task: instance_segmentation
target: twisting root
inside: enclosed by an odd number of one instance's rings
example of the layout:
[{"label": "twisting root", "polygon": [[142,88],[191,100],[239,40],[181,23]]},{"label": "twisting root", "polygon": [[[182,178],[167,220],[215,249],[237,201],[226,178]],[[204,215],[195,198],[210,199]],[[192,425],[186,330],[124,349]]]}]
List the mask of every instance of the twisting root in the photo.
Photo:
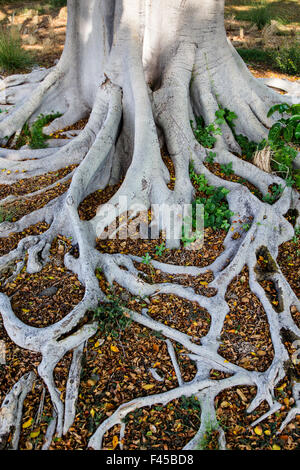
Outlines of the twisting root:
[{"label": "twisting root", "polygon": [[34,373],[32,372],[24,375],[14,386],[4,400],[0,412],[0,449],[4,448],[6,444],[6,437],[7,439],[13,427],[14,429],[14,433],[12,441],[12,447],[15,451],[18,447],[21,425],[22,413],[24,400],[29,392],[30,392],[36,377]]}]

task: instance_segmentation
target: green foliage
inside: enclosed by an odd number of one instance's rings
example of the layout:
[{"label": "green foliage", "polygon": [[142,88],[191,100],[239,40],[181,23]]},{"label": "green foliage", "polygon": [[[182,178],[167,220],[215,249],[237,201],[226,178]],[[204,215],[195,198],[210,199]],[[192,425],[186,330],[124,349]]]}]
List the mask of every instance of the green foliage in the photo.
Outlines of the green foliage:
[{"label": "green foliage", "polygon": [[32,55],[27,51],[23,49],[20,37],[7,30],[0,30],[0,67],[6,71],[9,72],[26,69],[33,65],[34,60]]},{"label": "green foliage", "polygon": [[235,136],[237,142],[240,146],[242,151],[242,154],[245,155],[247,160],[251,161],[254,153],[258,150],[258,146],[255,142],[251,141],[245,136],[241,134]]},{"label": "green foliage", "polygon": [[293,238],[292,237],[292,242],[296,244],[298,243],[300,236],[300,226],[299,226],[295,228],[295,234]]},{"label": "green foliage", "polygon": [[224,174],[228,176],[232,174],[234,174],[234,172],[232,166],[233,165],[231,161],[230,163],[226,165],[224,164],[220,165],[221,169]]},{"label": "green foliage", "polygon": [[[288,144],[300,144],[300,104],[290,105],[286,103],[282,103],[272,106],[267,114],[269,118],[275,113],[279,113],[282,117],[271,127],[267,140],[265,139],[258,143],[253,142],[243,135],[236,135],[234,121],[236,115],[230,115],[228,110],[224,110],[225,112],[224,117],[227,123],[227,116],[231,116],[229,123],[237,142],[241,146],[242,154],[246,156],[247,160],[251,161],[255,152],[269,146],[272,151],[272,160],[271,165],[273,170],[286,181],[286,186],[292,186],[295,184],[298,189],[300,188],[300,171],[293,168],[293,161],[297,155],[297,150]],[[266,202],[272,203],[278,195],[268,194]],[[223,164],[222,169],[225,174],[230,174],[230,166],[227,170]]]},{"label": "green foliage", "polygon": [[262,63],[266,65],[273,65],[274,59],[273,57],[274,53],[273,51],[260,49],[256,48],[251,49],[237,48],[237,51],[244,61],[248,63],[254,62],[255,63]]},{"label": "green foliage", "polygon": [[288,144],[300,144],[300,104],[290,105],[286,103],[282,103],[272,106],[268,113],[268,117],[272,116],[276,112],[280,114],[281,118],[271,127],[266,144],[270,146],[273,152],[273,158],[272,167],[278,174],[286,180],[287,186],[291,186],[295,183],[299,190],[300,187],[299,180],[300,176],[299,171],[293,169],[293,161],[297,155],[297,150],[289,145]]},{"label": "green foliage", "polygon": [[271,13],[268,5],[261,5],[263,6],[258,6],[252,9],[249,13],[249,19],[252,23],[256,25],[259,30],[261,30],[267,25],[271,23],[272,15]]},{"label": "green foliage", "polygon": [[203,147],[212,149],[216,142],[216,135],[222,135],[222,131],[220,126],[226,123],[225,115],[226,115],[228,111],[228,121],[233,120],[236,114],[228,110],[224,110],[220,108],[215,114],[216,118],[213,123],[211,123],[206,127],[204,120],[201,116],[195,118],[196,124],[196,128],[191,120],[191,125],[196,139]]},{"label": "green foliage", "polygon": [[285,47],[281,47],[277,50],[272,53],[272,58],[274,62],[276,68],[285,73],[293,75],[300,75],[300,49],[299,44],[295,42],[294,44]]},{"label": "green foliage", "polygon": [[164,252],[166,250],[166,246],[164,242],[162,242],[161,245],[155,247],[156,249],[156,250],[155,254],[160,257]]},{"label": "green foliage", "polygon": [[49,139],[49,136],[43,133],[43,128],[55,119],[61,116],[60,112],[54,114],[44,115],[42,114],[38,116],[37,120],[33,123],[30,128],[27,122],[23,128],[20,136],[17,143],[17,148],[19,148],[27,143],[32,149],[39,149],[47,147],[47,139]]},{"label": "green foliage", "polygon": [[192,181],[197,188],[199,192],[204,195],[195,199],[192,204],[193,224],[193,228],[195,228],[195,222],[196,208],[197,204],[202,204],[204,207],[204,228],[210,227],[214,230],[221,229],[228,230],[230,227],[230,219],[234,214],[229,209],[229,207],[226,198],[230,191],[223,187],[216,187],[208,185],[208,182],[204,175],[197,175],[195,172],[191,164],[190,175]]},{"label": "green foliage", "polygon": [[246,223],[242,225],[242,229],[246,231],[248,231],[250,228],[250,224],[248,223]]},{"label": "green foliage", "polygon": [[[290,105],[286,103],[283,103],[272,106],[270,109],[267,116],[270,117],[277,111],[282,117],[274,124],[270,130],[269,135],[269,141],[277,141],[281,139],[287,143],[291,142],[295,142],[300,143],[300,104]],[[284,113],[291,116],[286,118],[283,117]]]},{"label": "green foliage", "polygon": [[287,74],[294,75],[300,75],[300,51],[299,44],[293,42],[291,45],[277,49],[266,49],[264,50],[255,48],[249,49],[238,48],[237,51],[244,61],[248,63],[260,63],[271,66],[277,70]]},{"label": "green foliage", "polygon": [[105,337],[111,336],[115,338],[120,336],[120,334],[127,329],[130,325],[132,321],[124,312],[124,308],[122,305],[120,298],[116,296],[113,293],[107,296],[108,302],[99,304],[94,313],[94,318],[98,323],[99,328],[102,333]]},{"label": "green foliage", "polygon": [[49,0],[49,4],[54,8],[60,8],[66,6],[67,6],[67,0]]},{"label": "green foliage", "polygon": [[190,397],[188,397],[182,396],[181,399],[182,408],[186,410],[195,410],[199,412],[201,415],[201,405],[199,400],[193,395]]},{"label": "green foliage", "polygon": [[212,135],[212,126],[206,126],[202,117],[196,117],[196,127],[194,127],[192,120],[191,122],[191,126],[193,130],[196,140],[204,147],[209,148],[213,148],[216,142],[216,138]]},{"label": "green foliage", "polygon": [[263,198],[263,201],[268,203],[271,204],[272,204],[278,200],[282,194],[284,187],[283,189],[282,185],[273,185],[271,188],[271,192],[267,193]]},{"label": "green foliage", "polygon": [[216,153],[214,152],[209,152],[209,153],[206,159],[206,162],[212,164],[214,163],[214,160],[216,156]]},{"label": "green foliage", "polygon": [[152,259],[149,253],[146,253],[146,255],[142,257],[142,263],[146,265],[149,265],[150,264]]},{"label": "green foliage", "polygon": [[[251,8],[239,11],[236,15],[236,19],[243,21],[248,21],[257,26],[259,30],[262,30],[266,25],[270,24],[272,19],[282,23],[286,22],[285,14],[282,14],[282,11],[279,12],[278,9],[274,8],[273,4],[269,3],[265,0],[256,1],[250,2]],[[278,2],[274,2],[275,5]]]},{"label": "green foliage", "polygon": [[11,222],[14,216],[15,215],[11,212],[9,212],[4,208],[0,206],[0,223],[5,222]]}]

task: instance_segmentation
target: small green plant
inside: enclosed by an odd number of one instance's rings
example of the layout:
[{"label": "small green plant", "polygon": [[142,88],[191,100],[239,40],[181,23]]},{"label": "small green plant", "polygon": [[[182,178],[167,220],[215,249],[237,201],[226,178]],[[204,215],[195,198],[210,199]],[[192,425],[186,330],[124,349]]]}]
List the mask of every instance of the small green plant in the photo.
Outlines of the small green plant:
[{"label": "small green plant", "polygon": [[142,263],[146,265],[149,265],[150,264],[152,259],[149,253],[146,253],[142,258]]},{"label": "small green plant", "polygon": [[0,223],[7,222],[11,222],[14,216],[14,214],[10,212],[9,212],[2,207],[0,207]]},{"label": "small green plant", "polygon": [[281,71],[288,74],[295,75],[300,74],[300,50],[299,45],[296,41],[295,43],[286,47],[280,47],[279,49],[272,53],[272,57],[276,67]]},{"label": "small green plant", "polygon": [[265,145],[269,145],[273,154],[272,167],[276,173],[277,173],[286,180],[286,185],[291,186],[295,183],[299,190],[300,186],[300,174],[299,170],[294,170],[293,165],[293,161],[297,155],[297,150],[289,144],[294,144],[299,145],[300,141],[300,104],[290,105],[286,103],[281,103],[271,107],[268,113],[268,117],[271,117],[276,112],[281,115],[280,119],[272,126],[269,132],[268,139],[265,143]]},{"label": "small green plant", "polygon": [[269,9],[268,5],[260,5],[262,6],[257,6],[252,9],[249,14],[249,18],[252,23],[256,25],[259,30],[261,30],[267,25],[271,23],[272,16]]},{"label": "small green plant", "polygon": [[196,124],[196,128],[191,120],[191,125],[196,139],[203,147],[211,149],[213,148],[217,140],[215,136],[222,135],[222,131],[220,126],[226,123],[225,116],[227,111],[232,114],[229,115],[229,121],[235,114],[230,112],[230,111],[219,108],[215,114],[216,118],[213,123],[211,123],[206,127],[204,120],[201,116],[195,118]]},{"label": "small green plant", "polygon": [[224,174],[228,176],[234,174],[234,172],[232,166],[233,165],[231,161],[229,164],[225,165],[221,165],[221,169]]},{"label": "small green plant", "polygon": [[19,70],[26,69],[32,66],[34,61],[32,55],[27,51],[23,49],[20,37],[8,30],[0,30],[0,67],[6,71],[11,72]]},{"label": "small green plant", "polygon": [[250,228],[250,224],[248,223],[246,223],[242,225],[242,229],[246,231],[248,231]]},{"label": "small green plant", "polygon": [[131,319],[126,315],[124,311],[124,307],[119,297],[113,294],[107,295],[108,302],[100,303],[94,312],[94,318],[98,323],[99,328],[102,333],[105,337],[111,336],[115,338],[120,336],[121,333],[129,327],[131,323]]},{"label": "small green plant", "polygon": [[[282,9],[279,13],[278,8],[274,7],[278,2],[273,2],[271,3],[266,0],[255,0],[253,1],[247,1],[247,5],[251,7],[244,10],[238,11],[236,15],[236,19],[240,21],[248,21],[256,25],[259,30],[262,30],[266,25],[270,24],[272,19],[276,20],[278,22],[284,23],[287,19],[286,15],[282,13]],[[242,2],[238,2],[239,4]]]},{"label": "small green plant", "polygon": [[196,139],[203,147],[208,148],[213,148],[216,142],[216,138],[212,135],[212,131],[215,129],[211,125],[207,126],[206,127],[202,117],[196,117],[196,127],[194,127],[192,120],[191,122],[191,126],[193,130]]},{"label": "small green plant", "polygon": [[35,122],[34,122],[30,128],[27,122],[23,128],[20,136],[17,142],[17,149],[24,145],[28,144],[30,148],[35,149],[47,148],[47,141],[49,138],[49,136],[43,133],[43,128],[50,123],[55,119],[61,116],[60,112],[48,115],[40,114]]},{"label": "small green plant", "polygon": [[242,151],[242,155],[246,155],[245,156],[248,161],[251,161],[253,157],[253,154],[258,150],[258,146],[255,142],[251,141],[245,136],[241,134],[235,136],[237,142],[240,146]]},{"label": "small green plant", "polygon": [[298,243],[300,236],[300,226],[299,226],[295,228],[295,234],[293,238],[292,237],[292,242],[296,244]]},{"label": "small green plant", "polygon": [[263,201],[268,203],[271,204],[272,204],[278,200],[282,194],[284,187],[283,189],[282,185],[273,185],[271,188],[271,192],[269,192],[263,197]]},{"label": "small green plant", "polygon": [[197,204],[202,204],[204,207],[204,228],[210,227],[214,230],[221,229],[228,230],[230,227],[230,218],[234,215],[232,211],[230,211],[226,197],[230,191],[223,187],[218,187],[210,186],[205,176],[196,174],[192,164],[190,167],[190,177],[199,192],[204,195],[195,199],[192,204],[193,227],[195,230],[195,222],[196,208]]},{"label": "small green plant", "polygon": [[187,397],[183,396],[181,399],[182,408],[186,410],[189,410],[194,411],[192,410],[198,411],[201,415],[201,405],[199,400],[193,395],[189,397]]},{"label": "small green plant", "polygon": [[211,449],[212,443],[213,445],[214,434],[216,430],[216,425],[215,425],[209,420],[207,420],[205,424],[205,431],[201,439],[198,444],[197,448],[200,450]]},{"label": "small green plant", "polygon": [[155,254],[160,257],[161,257],[164,252],[165,252],[166,248],[166,246],[164,242],[162,242],[161,245],[155,247],[156,249],[156,250]]},{"label": "small green plant", "polygon": [[[287,103],[283,103],[272,106],[269,111],[267,117],[271,116],[277,112],[282,116],[271,128],[269,132],[269,141],[277,142],[280,139],[287,143],[290,142],[295,142],[300,143],[300,104],[296,104],[290,105]],[[290,115],[289,117],[285,118],[283,114]]]},{"label": "small green plant", "polygon": [[210,151],[206,159],[206,162],[210,164],[213,164],[214,162],[215,157],[216,159],[216,153],[211,151]]},{"label": "small green plant", "polygon": [[[300,104],[290,105],[286,103],[282,103],[272,106],[267,114],[269,118],[275,113],[279,113],[282,117],[269,129],[268,139],[263,139],[259,144],[251,141],[245,136],[241,135],[236,135],[234,121],[235,117],[231,118],[229,123],[237,142],[241,146],[242,154],[246,156],[247,160],[252,161],[255,152],[269,146],[272,152],[272,159],[271,164],[272,170],[284,179],[287,187],[295,185],[299,190],[300,186],[300,171],[293,168],[293,161],[297,155],[297,150],[289,144],[296,145],[300,145]],[[274,201],[274,195],[270,194],[266,196],[269,202]],[[228,110],[225,111],[224,119],[228,114]]]}]

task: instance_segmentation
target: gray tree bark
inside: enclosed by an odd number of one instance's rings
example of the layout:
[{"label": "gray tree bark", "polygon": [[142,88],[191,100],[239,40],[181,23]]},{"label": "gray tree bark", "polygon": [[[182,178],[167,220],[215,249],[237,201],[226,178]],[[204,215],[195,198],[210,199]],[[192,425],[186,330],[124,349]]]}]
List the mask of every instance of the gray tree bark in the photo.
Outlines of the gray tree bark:
[{"label": "gray tree bark", "polygon": [[[244,186],[223,180],[213,174],[203,165],[208,152],[195,139],[189,123],[196,115],[202,115],[207,125],[214,120],[218,106],[230,108],[238,115],[235,131],[257,141],[264,137],[273,121],[266,116],[270,106],[283,100],[281,96],[253,77],[226,37],[224,25],[224,0],[83,0],[69,0],[66,45],[59,63],[51,69],[9,77],[0,84],[0,103],[10,111],[0,115],[0,137],[4,143],[41,112],[59,111],[62,115],[44,130],[49,134],[90,116],[85,129],[65,145],[36,151],[0,149],[0,169],[10,169],[10,176],[1,174],[1,183],[8,184],[79,163],[67,193],[17,222],[0,224],[1,237],[22,230],[43,219],[51,225],[45,234],[24,238],[15,250],[0,259],[1,269],[28,254],[27,272],[38,272],[47,261],[51,241],[59,234],[70,235],[79,246],[80,255],[77,259],[67,253],[64,265],[77,274],[85,289],[85,297],[62,321],[41,330],[25,325],[15,316],[8,297],[0,293],[0,310],[8,336],[20,347],[41,353],[43,358],[38,371],[49,390],[53,404],[56,428],[51,422],[45,448],[49,446],[54,432],[67,433],[73,421],[80,370],[80,359],[84,342],[96,332],[97,324],[87,324],[73,332],[87,310],[106,300],[95,275],[96,268],[100,266],[109,282],[115,281],[135,295],[150,296],[160,293],[174,294],[198,303],[208,311],[212,319],[210,330],[198,346],[190,337],[153,320],[149,316],[128,312],[133,321],[164,334],[167,340],[177,341],[187,349],[198,370],[195,380],[186,383],[178,376],[179,387],[166,393],[139,398],[121,407],[101,425],[88,443],[95,449],[101,448],[103,436],[114,424],[121,424],[121,434],[125,433],[123,420],[132,410],[157,403],[165,404],[178,397],[196,395],[202,404],[200,430],[185,449],[199,449],[209,421],[219,432],[220,448],[226,448],[226,441],[215,416],[214,399],[221,390],[238,385],[257,385],[257,396],[247,411],[254,409],[266,399],[272,414],[279,406],[274,396],[274,388],[284,375],[289,356],[279,333],[283,327],[299,337],[300,333],[289,312],[293,304],[299,309],[299,302],[276,263],[279,245],[293,237],[293,228],[283,216],[290,207],[299,211],[299,194],[286,186],[279,201],[271,206],[260,201]],[[196,276],[210,268],[215,277],[210,286],[217,288],[217,296],[209,298],[196,294],[193,289],[170,283],[150,285],[142,280],[133,263],[136,259],[123,255],[108,255],[95,250],[96,236],[115,219],[115,214],[105,217],[102,208],[90,222],[80,221],[77,208],[89,194],[123,178],[124,182],[110,201],[120,213],[119,196],[126,196],[131,205],[142,203],[148,208],[152,204],[190,203],[194,194],[189,177],[189,165],[192,160],[197,172],[205,175],[211,184],[229,189],[228,202],[232,211],[242,219],[253,217],[251,228],[239,240],[226,237],[224,253],[208,268],[184,267],[152,262],[163,272]],[[224,319],[229,309],[224,297],[228,285],[248,265],[251,289],[261,301],[268,317],[275,355],[271,367],[264,373],[250,372],[226,361],[217,353]],[[267,173],[235,156],[240,150],[229,126],[223,124],[215,149],[218,163],[233,163],[234,172],[256,185],[264,195],[272,183],[285,184],[279,177]],[[4,439],[14,426],[15,432],[14,442],[18,442],[20,411],[30,384],[34,377],[21,379],[4,402],[0,416],[0,438]],[[256,251],[263,246],[267,247],[277,269],[267,276],[277,284],[282,303],[280,315],[275,311],[258,281],[256,270]],[[69,350],[74,350],[66,403],[62,402],[53,379],[53,369]],[[175,166],[176,180],[174,191],[167,187],[170,175],[162,160],[160,148],[165,143]],[[209,380],[211,368],[230,373],[231,377],[218,381]],[[296,404],[291,419],[299,412],[298,389],[295,385]],[[179,371],[175,354],[168,343],[175,370]],[[164,230],[166,222],[162,211],[159,228]],[[284,101],[294,102],[293,96],[285,95]]]}]

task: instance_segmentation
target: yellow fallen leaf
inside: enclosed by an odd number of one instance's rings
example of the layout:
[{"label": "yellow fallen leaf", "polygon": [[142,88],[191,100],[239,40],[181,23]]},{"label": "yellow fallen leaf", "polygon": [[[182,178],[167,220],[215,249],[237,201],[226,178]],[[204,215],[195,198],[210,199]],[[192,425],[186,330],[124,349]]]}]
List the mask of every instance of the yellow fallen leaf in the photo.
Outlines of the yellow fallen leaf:
[{"label": "yellow fallen leaf", "polygon": [[119,442],[119,440],[117,436],[115,435],[113,438],[113,449],[114,449],[118,446]]},{"label": "yellow fallen leaf", "polygon": [[90,412],[90,413],[93,418],[95,414],[95,410],[92,408]]},{"label": "yellow fallen leaf", "polygon": [[147,385],[143,385],[143,389],[148,390],[152,389],[152,387],[153,389],[155,385],[151,384]]},{"label": "yellow fallen leaf", "polygon": [[288,384],[284,383],[283,385],[277,388],[278,391],[282,391],[286,386]]},{"label": "yellow fallen leaf", "polygon": [[117,352],[115,353],[119,352],[119,350],[116,346],[112,345],[111,346],[111,351],[113,352]]},{"label": "yellow fallen leaf", "polygon": [[25,422],[22,426],[23,429],[27,429],[28,428],[32,425],[33,419],[34,418],[29,418],[28,421]]},{"label": "yellow fallen leaf", "polygon": [[284,400],[283,400],[285,405],[288,406],[289,406],[289,398],[284,398]]},{"label": "yellow fallen leaf", "polygon": [[267,436],[271,435],[271,431],[269,430],[265,430],[264,432]]},{"label": "yellow fallen leaf", "polygon": [[40,434],[40,430],[35,430],[37,431],[32,432],[30,435],[31,438],[35,438],[39,436]]},{"label": "yellow fallen leaf", "polygon": [[275,444],[272,446],[272,450],[281,450],[280,446],[279,446]]},{"label": "yellow fallen leaf", "polygon": [[262,428],[259,426],[257,426],[257,428],[256,426],[254,430],[255,434],[257,434],[259,436],[261,436],[263,433]]}]

